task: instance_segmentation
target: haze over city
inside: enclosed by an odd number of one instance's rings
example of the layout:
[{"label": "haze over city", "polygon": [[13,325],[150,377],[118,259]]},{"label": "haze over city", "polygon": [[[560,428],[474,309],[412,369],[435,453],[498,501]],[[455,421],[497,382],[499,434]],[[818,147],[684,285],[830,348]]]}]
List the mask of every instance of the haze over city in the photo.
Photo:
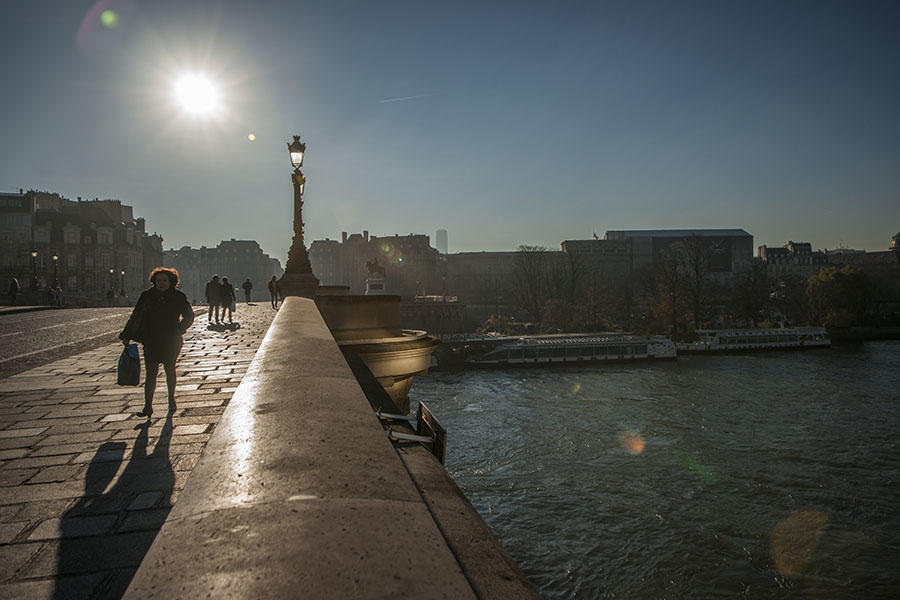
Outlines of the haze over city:
[{"label": "haze over city", "polygon": [[817,248],[885,249],[895,232],[900,181],[900,35],[900,6],[895,2],[641,2],[563,3],[310,2],[60,1],[4,3],[0,62],[5,90],[0,100],[4,137],[0,174],[0,190],[38,189],[74,198],[120,198],[165,239],[165,247],[214,245],[223,238],[256,239],[270,255],[285,260],[291,236],[292,195],[286,143],[298,132],[308,144],[304,204],[307,242],[365,229],[379,235],[450,231],[450,251],[513,250],[521,243],[557,248],[563,239],[586,239],[610,229],[744,227],[759,245],[804,239]]}]

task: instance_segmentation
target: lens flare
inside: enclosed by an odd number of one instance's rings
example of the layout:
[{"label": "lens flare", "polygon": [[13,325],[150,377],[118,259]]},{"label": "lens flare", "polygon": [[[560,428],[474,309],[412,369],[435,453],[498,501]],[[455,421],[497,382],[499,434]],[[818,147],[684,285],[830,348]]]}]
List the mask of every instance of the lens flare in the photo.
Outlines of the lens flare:
[{"label": "lens flare", "polygon": [[118,26],[119,22],[119,15],[115,11],[111,10],[104,10],[100,16],[100,21],[103,26],[109,28],[114,28]]},{"label": "lens flare", "polygon": [[620,445],[631,454],[638,455],[644,451],[645,446],[645,442],[641,435],[631,430],[626,430],[619,433],[618,438]]},{"label": "lens flare", "polygon": [[803,573],[809,566],[829,518],[822,512],[810,510],[802,510],[793,513],[778,523],[773,530],[771,538],[771,555],[776,568],[783,575],[788,576]]}]

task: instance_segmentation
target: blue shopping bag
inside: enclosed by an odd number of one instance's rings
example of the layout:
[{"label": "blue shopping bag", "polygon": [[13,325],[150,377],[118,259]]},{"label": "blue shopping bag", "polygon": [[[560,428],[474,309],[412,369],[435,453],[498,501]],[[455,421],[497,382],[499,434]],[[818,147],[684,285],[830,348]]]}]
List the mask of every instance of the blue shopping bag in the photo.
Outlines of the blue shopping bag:
[{"label": "blue shopping bag", "polygon": [[117,385],[137,386],[140,382],[140,369],[141,369],[138,345],[134,343],[130,343],[125,346],[120,356],[118,362]]}]

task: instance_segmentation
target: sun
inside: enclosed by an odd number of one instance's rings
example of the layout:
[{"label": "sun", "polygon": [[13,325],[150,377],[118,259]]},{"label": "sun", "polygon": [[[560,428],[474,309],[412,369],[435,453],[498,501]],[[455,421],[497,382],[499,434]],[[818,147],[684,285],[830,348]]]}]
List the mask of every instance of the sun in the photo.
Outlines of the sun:
[{"label": "sun", "polygon": [[206,76],[190,73],[179,76],[174,82],[173,89],[176,101],[185,111],[196,116],[209,116],[215,114],[220,108],[220,95],[218,87]]}]

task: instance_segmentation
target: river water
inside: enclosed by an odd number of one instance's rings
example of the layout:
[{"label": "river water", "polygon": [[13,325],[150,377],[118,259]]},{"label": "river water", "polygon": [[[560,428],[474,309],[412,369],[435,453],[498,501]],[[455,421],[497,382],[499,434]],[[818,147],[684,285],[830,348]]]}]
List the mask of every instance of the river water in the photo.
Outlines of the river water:
[{"label": "river water", "polygon": [[425,401],[448,431],[446,468],[544,598],[900,598],[900,341],[837,346],[827,349],[679,358],[675,361],[509,369],[437,371],[415,381],[410,398]]}]

